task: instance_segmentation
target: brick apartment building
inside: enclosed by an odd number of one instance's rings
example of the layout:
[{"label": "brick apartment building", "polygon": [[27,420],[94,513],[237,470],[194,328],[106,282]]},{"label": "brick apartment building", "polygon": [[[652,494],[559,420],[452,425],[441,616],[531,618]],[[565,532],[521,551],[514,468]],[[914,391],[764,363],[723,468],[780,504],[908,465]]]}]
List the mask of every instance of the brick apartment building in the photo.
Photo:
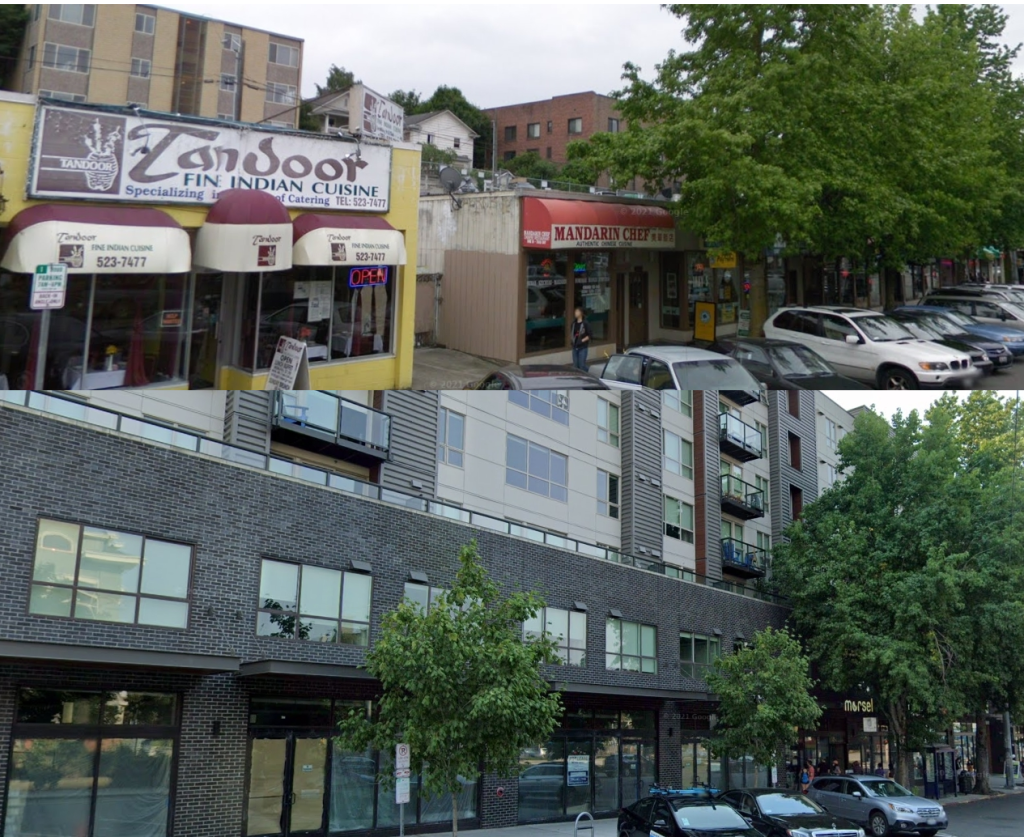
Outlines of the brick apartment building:
[{"label": "brick apartment building", "polygon": [[303,44],[301,39],[149,5],[107,3],[99,4],[30,4],[30,19],[11,86],[15,91],[72,102],[120,105],[135,104],[147,110],[294,127],[298,125]]},{"label": "brick apartment building", "polygon": [[[588,139],[597,133],[625,131],[626,124],[621,120],[615,99],[591,91],[554,97],[546,100],[488,109],[484,111],[496,124],[498,161],[509,160],[518,155],[533,151],[543,158],[559,164],[567,162],[566,148],[570,142]],[[489,148],[488,157],[494,152]]]}]

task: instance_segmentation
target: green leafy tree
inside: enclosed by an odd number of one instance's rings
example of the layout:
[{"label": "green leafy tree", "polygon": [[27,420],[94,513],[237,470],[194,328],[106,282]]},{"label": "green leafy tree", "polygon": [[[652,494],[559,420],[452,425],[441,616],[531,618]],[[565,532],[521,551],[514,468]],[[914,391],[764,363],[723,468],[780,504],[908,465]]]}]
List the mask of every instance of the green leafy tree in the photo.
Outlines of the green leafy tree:
[{"label": "green leafy tree", "polygon": [[429,144],[425,144],[421,146],[422,154],[422,161],[426,163],[432,163],[444,165],[450,165],[455,162],[458,156],[457,152],[452,149],[443,149],[435,145]]},{"label": "green leafy tree", "polygon": [[15,71],[19,53],[29,20],[29,6],[18,3],[0,4],[0,89],[13,89]]},{"label": "green leafy tree", "polygon": [[328,93],[339,93],[344,91],[361,82],[357,80],[354,72],[350,71],[345,68],[332,64],[329,71],[324,85],[316,85],[318,98]]},{"label": "green leafy tree", "polygon": [[407,115],[417,113],[421,102],[421,97],[418,91],[412,89],[408,90],[397,90],[391,93],[388,98],[401,106]]},{"label": "green leafy tree", "polygon": [[[379,637],[367,655],[366,671],[381,683],[381,695],[372,721],[357,711],[340,722],[336,745],[343,750],[361,752],[371,748],[390,753],[397,742],[410,745],[413,771],[420,775],[425,792],[436,795],[453,794],[453,835],[457,834],[459,780],[477,780],[482,770],[504,776],[518,774],[521,749],[546,739],[562,715],[561,695],[551,691],[541,672],[542,665],[558,662],[551,639],[523,642],[522,623],[535,615],[545,604],[536,594],[517,592],[504,599],[482,566],[475,543],[461,549],[459,573],[451,590],[439,596],[427,613],[407,602],[383,618]],[[388,786],[388,776],[380,778]]]},{"label": "green leafy tree", "polygon": [[560,180],[560,167],[551,161],[542,158],[535,152],[527,152],[503,163],[502,167],[518,177],[529,178],[541,180]]},{"label": "green leafy tree", "polygon": [[740,754],[750,755],[759,765],[777,765],[781,777],[786,752],[797,737],[797,729],[814,729],[823,712],[809,692],[814,685],[809,673],[809,660],[804,656],[799,641],[785,631],[776,631],[769,627],[756,635],[750,647],[740,649],[717,660],[714,669],[707,677],[708,686],[719,698],[718,719],[710,743],[712,751],[719,758]]}]

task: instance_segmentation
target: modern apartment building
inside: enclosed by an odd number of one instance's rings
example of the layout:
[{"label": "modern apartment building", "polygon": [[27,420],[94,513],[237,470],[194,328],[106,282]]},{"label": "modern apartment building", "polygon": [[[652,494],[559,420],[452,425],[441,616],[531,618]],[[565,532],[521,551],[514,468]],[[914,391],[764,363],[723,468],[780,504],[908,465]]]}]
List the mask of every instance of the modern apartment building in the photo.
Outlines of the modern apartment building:
[{"label": "modern apartment building", "polygon": [[71,102],[137,106],[146,110],[294,127],[298,126],[303,43],[301,39],[150,5],[106,3],[98,4],[31,4],[31,16],[13,84],[18,91]]},{"label": "modern apartment building", "polygon": [[606,132],[616,133],[627,128],[618,112],[616,99],[592,92],[587,92],[553,97],[546,100],[491,108],[484,111],[494,122],[496,128],[498,161],[507,161],[523,153],[534,152],[542,158],[561,164],[567,162],[567,147],[570,142],[588,139],[597,133]]},{"label": "modern apartment building", "polygon": [[[7,478],[0,486],[0,581],[7,593],[0,609],[0,781],[4,835],[114,833],[127,820],[132,836],[393,833],[398,814],[391,797],[373,784],[382,755],[334,751],[330,735],[337,712],[372,703],[377,688],[361,668],[384,614],[407,598],[429,607],[433,592],[453,582],[459,547],[476,538],[483,561],[503,590],[537,589],[548,604],[536,626],[560,636],[564,662],[545,674],[564,694],[565,716],[550,740],[523,751],[523,777],[466,782],[458,801],[464,826],[493,827],[572,817],[583,809],[610,816],[657,781],[753,785],[766,779],[746,758],[713,761],[703,745],[716,709],[703,677],[712,661],[768,625],[782,626],[787,608],[760,587],[772,539],[798,511],[794,486],[813,499],[818,486],[818,393],[762,396],[757,392],[631,393],[208,392],[0,393],[0,454]],[[409,833],[444,830],[452,802],[415,793],[405,819]],[[564,778],[569,757],[586,763],[587,782],[569,787]]]}]

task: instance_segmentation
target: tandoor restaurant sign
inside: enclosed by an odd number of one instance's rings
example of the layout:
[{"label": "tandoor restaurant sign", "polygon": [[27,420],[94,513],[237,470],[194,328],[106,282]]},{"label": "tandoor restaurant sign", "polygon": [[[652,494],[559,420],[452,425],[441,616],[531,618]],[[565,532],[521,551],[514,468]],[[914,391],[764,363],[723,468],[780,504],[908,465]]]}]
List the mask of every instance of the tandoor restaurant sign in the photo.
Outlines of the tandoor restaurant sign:
[{"label": "tandoor restaurant sign", "polygon": [[551,228],[550,236],[540,235],[547,241],[537,241],[538,246],[548,246],[551,250],[566,249],[599,249],[610,248],[659,249],[675,247],[675,229],[648,227],[583,225],[558,224]]},{"label": "tandoor restaurant sign", "polygon": [[42,106],[38,112],[28,190],[30,197],[46,199],[79,199],[158,204],[214,204],[224,189],[247,189],[270,193],[287,207],[351,212],[386,213],[390,208],[391,148],[317,137],[161,119],[144,118],[55,106]]}]

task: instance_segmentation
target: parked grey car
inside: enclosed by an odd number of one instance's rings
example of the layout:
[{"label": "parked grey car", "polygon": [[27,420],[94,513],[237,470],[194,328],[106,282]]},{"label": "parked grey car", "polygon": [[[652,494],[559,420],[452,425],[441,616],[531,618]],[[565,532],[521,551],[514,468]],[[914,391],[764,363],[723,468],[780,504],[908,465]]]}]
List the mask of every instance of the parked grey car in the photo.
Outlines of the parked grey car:
[{"label": "parked grey car", "polygon": [[890,779],[872,776],[849,775],[845,776],[826,776],[815,779],[808,793],[811,798],[831,813],[865,825],[867,833],[875,837],[885,837],[891,834],[915,833],[921,837],[932,837],[948,825],[947,814],[937,802],[919,797]]}]

